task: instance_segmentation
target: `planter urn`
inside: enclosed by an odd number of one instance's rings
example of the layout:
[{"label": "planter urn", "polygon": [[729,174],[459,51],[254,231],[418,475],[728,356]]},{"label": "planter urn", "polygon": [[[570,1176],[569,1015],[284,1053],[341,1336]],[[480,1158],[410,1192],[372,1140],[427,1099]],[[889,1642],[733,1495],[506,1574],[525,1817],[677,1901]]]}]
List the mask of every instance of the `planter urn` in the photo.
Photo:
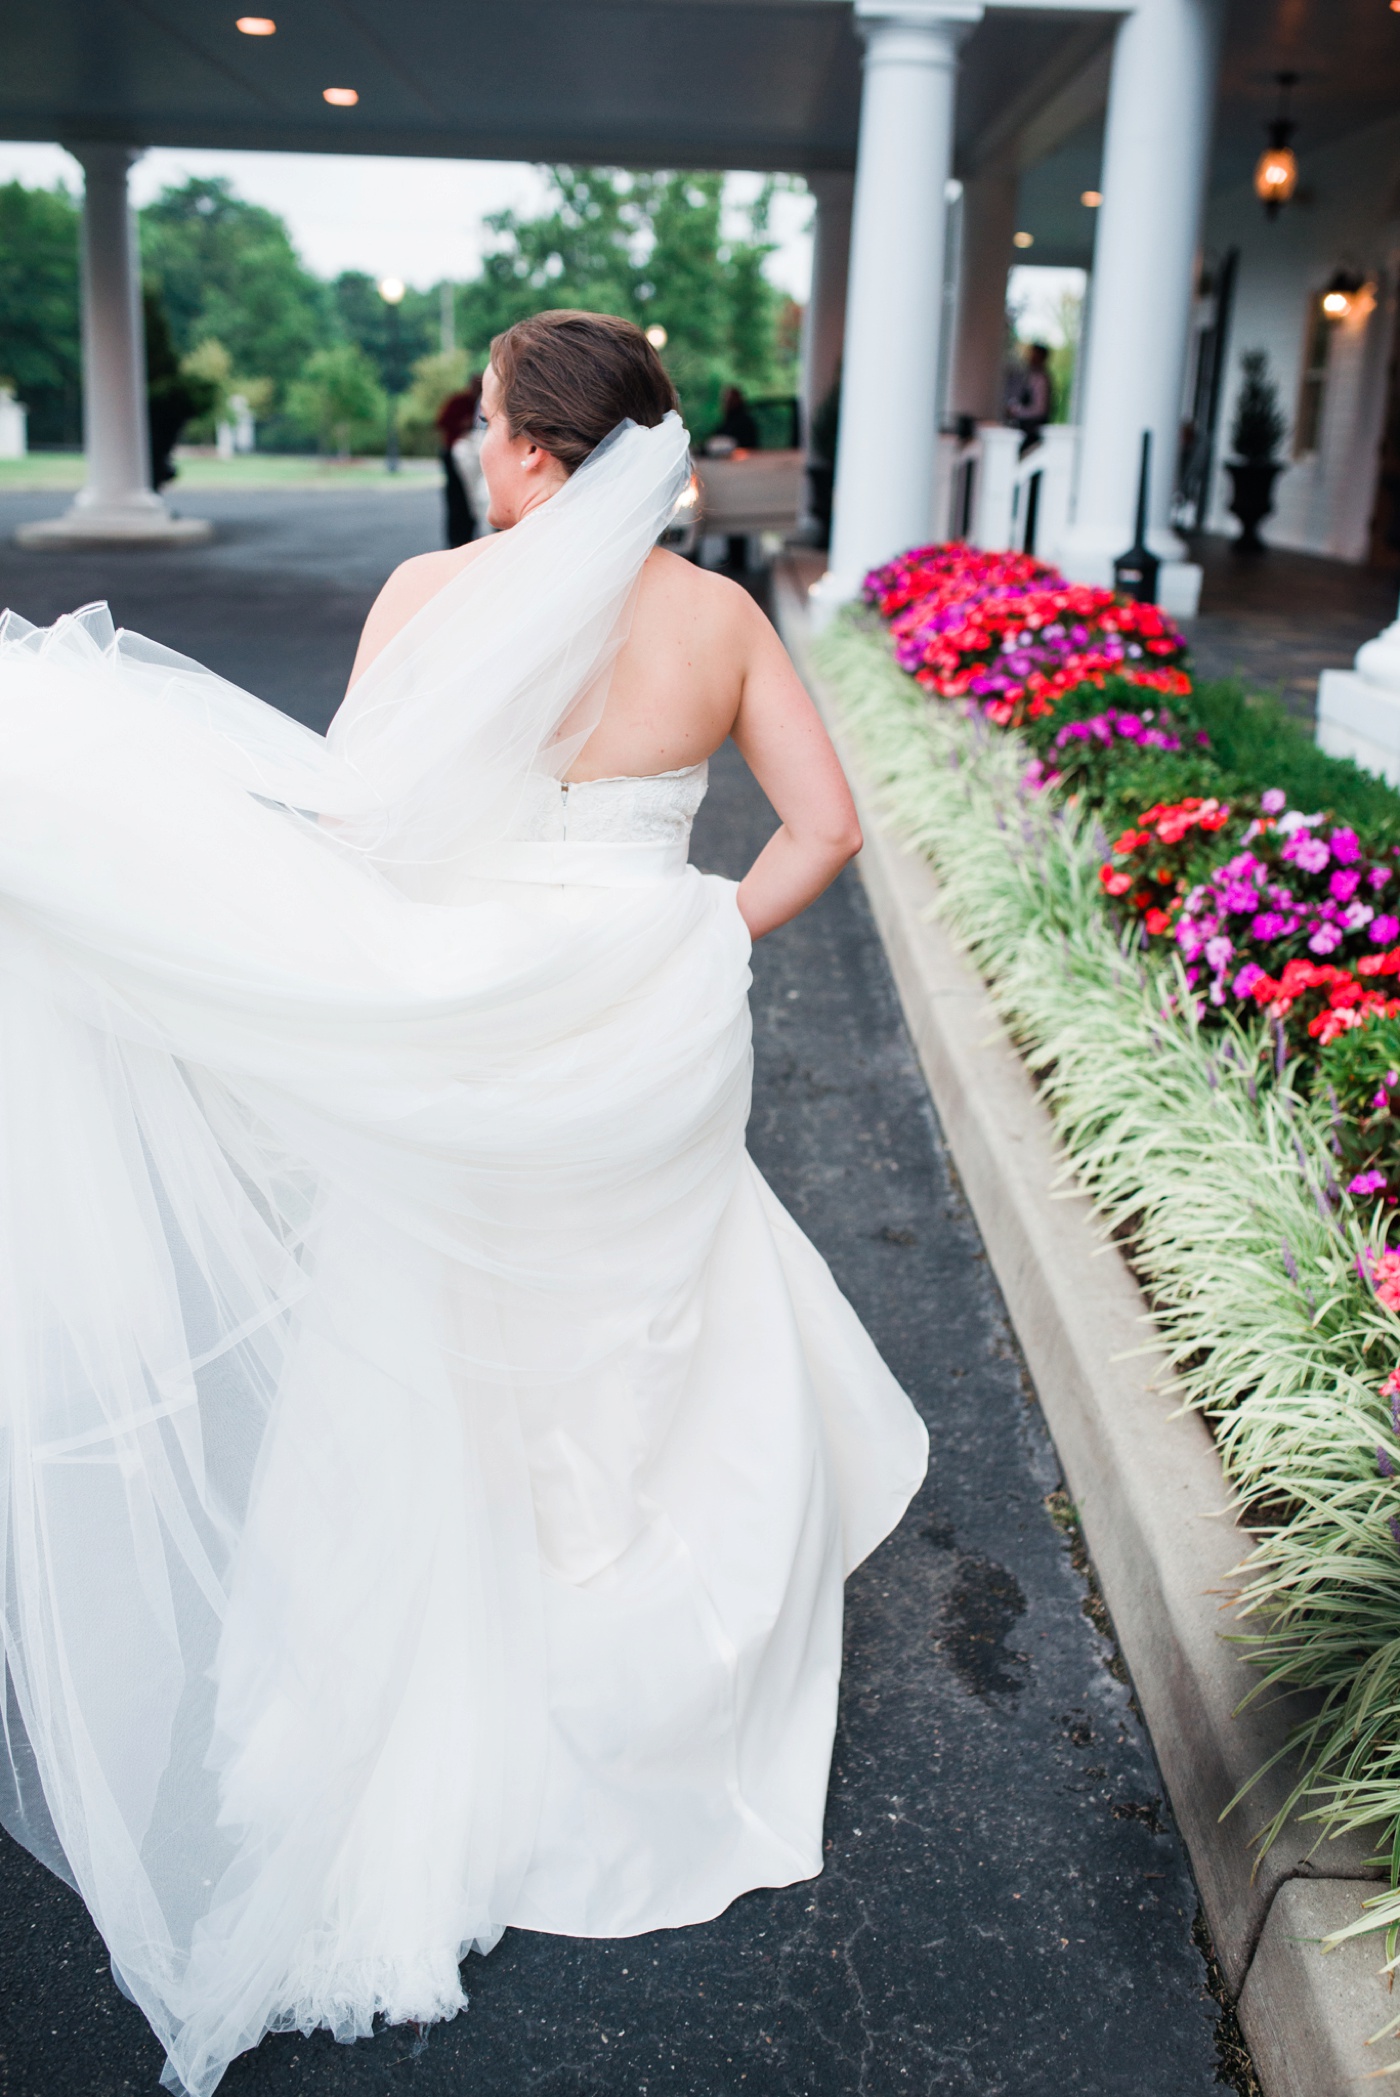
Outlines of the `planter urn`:
[{"label": "planter urn", "polygon": [[1266,550],[1259,534],[1259,524],[1273,511],[1275,482],[1283,469],[1282,461],[1240,461],[1225,463],[1232,485],[1231,512],[1243,527],[1237,545],[1241,551],[1256,552]]}]

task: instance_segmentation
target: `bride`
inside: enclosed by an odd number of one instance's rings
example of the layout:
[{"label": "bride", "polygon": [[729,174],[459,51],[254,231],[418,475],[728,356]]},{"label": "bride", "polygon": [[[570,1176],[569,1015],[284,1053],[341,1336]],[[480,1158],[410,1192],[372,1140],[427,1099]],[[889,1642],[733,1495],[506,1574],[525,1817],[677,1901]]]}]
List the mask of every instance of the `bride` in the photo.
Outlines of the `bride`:
[{"label": "bride", "polygon": [[[91,607],[41,632],[9,613],[0,627],[0,1213],[5,1825],[84,1897],[125,1987],[167,2048],[166,2087],[204,2097],[266,2030],[449,2018],[464,2006],[458,1962],[511,1927],[602,1938],[703,1922],[744,1892],[816,1875],[839,1675],[843,1578],[895,1525],[925,1471],[926,1435],[833,1280],[747,1159],[749,944],[811,903],[860,843],[838,761],[772,630],[742,591],[656,548],[689,478],[687,443],[664,368],[630,323],[559,311],[516,326],[493,345],[482,456],[496,537],[401,567],[370,612],[349,693],[325,740]],[[732,734],[781,823],[739,887],[686,865],[709,755]]]}]

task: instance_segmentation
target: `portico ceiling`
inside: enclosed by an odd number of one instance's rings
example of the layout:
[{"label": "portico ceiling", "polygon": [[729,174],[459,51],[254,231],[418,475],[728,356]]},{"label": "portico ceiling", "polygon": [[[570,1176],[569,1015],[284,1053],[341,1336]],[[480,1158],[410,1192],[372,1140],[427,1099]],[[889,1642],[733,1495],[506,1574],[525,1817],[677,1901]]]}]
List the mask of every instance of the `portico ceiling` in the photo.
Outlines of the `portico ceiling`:
[{"label": "portico ceiling", "polygon": [[[256,40],[237,33],[238,0],[6,0],[0,12],[0,135],[15,139],[97,139],[167,145],[794,170],[853,167],[859,110],[860,49],[847,0],[394,0],[255,0],[277,23],[277,35]],[[1108,35],[1112,17],[1049,14],[1032,0],[1033,13],[989,16],[967,42],[960,99],[959,153],[974,154],[982,133],[1046,96],[1089,43]],[[354,87],[361,98],[354,108],[331,108],[321,97],[325,87]]]},{"label": "portico ceiling", "polygon": [[[855,165],[861,54],[849,0],[13,0],[10,0],[0,6],[0,137],[157,145],[790,170],[848,168]],[[958,99],[956,167],[964,175],[1001,160],[1028,171],[1024,219],[1036,236],[1037,260],[1088,260],[1093,222],[1077,198],[1093,181],[1115,14],[1058,13],[1036,0],[1021,14],[998,0],[964,45]],[[1400,19],[1379,0],[1227,0],[1212,185],[1244,181],[1261,143],[1279,68],[1298,71],[1299,153],[1400,109]],[[242,4],[276,16],[276,36],[250,39],[234,28]],[[321,98],[325,87],[355,87],[359,104],[336,109]]]}]

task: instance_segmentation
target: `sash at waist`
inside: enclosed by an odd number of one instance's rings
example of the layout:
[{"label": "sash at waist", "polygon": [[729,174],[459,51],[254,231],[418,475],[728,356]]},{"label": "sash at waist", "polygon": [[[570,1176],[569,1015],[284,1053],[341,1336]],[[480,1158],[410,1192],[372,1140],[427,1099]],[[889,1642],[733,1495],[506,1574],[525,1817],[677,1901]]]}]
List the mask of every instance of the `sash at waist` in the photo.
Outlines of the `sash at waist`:
[{"label": "sash at waist", "polygon": [[688,860],[688,842],[538,841],[503,840],[475,848],[462,863],[462,872],[475,879],[609,887],[647,883],[684,873]]}]

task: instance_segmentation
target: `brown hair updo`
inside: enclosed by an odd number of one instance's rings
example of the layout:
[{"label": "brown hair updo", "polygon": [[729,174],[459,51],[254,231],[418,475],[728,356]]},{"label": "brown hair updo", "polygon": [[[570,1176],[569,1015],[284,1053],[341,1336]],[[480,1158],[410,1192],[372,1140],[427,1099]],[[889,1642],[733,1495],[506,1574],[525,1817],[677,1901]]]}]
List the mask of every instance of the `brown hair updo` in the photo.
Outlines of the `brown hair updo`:
[{"label": "brown hair updo", "polygon": [[642,331],[633,322],[611,315],[564,309],[544,312],[518,323],[492,340],[491,363],[501,390],[501,403],[512,436],[526,434],[572,474],[617,425],[627,419],[652,428],[679,404],[670,377]]}]

